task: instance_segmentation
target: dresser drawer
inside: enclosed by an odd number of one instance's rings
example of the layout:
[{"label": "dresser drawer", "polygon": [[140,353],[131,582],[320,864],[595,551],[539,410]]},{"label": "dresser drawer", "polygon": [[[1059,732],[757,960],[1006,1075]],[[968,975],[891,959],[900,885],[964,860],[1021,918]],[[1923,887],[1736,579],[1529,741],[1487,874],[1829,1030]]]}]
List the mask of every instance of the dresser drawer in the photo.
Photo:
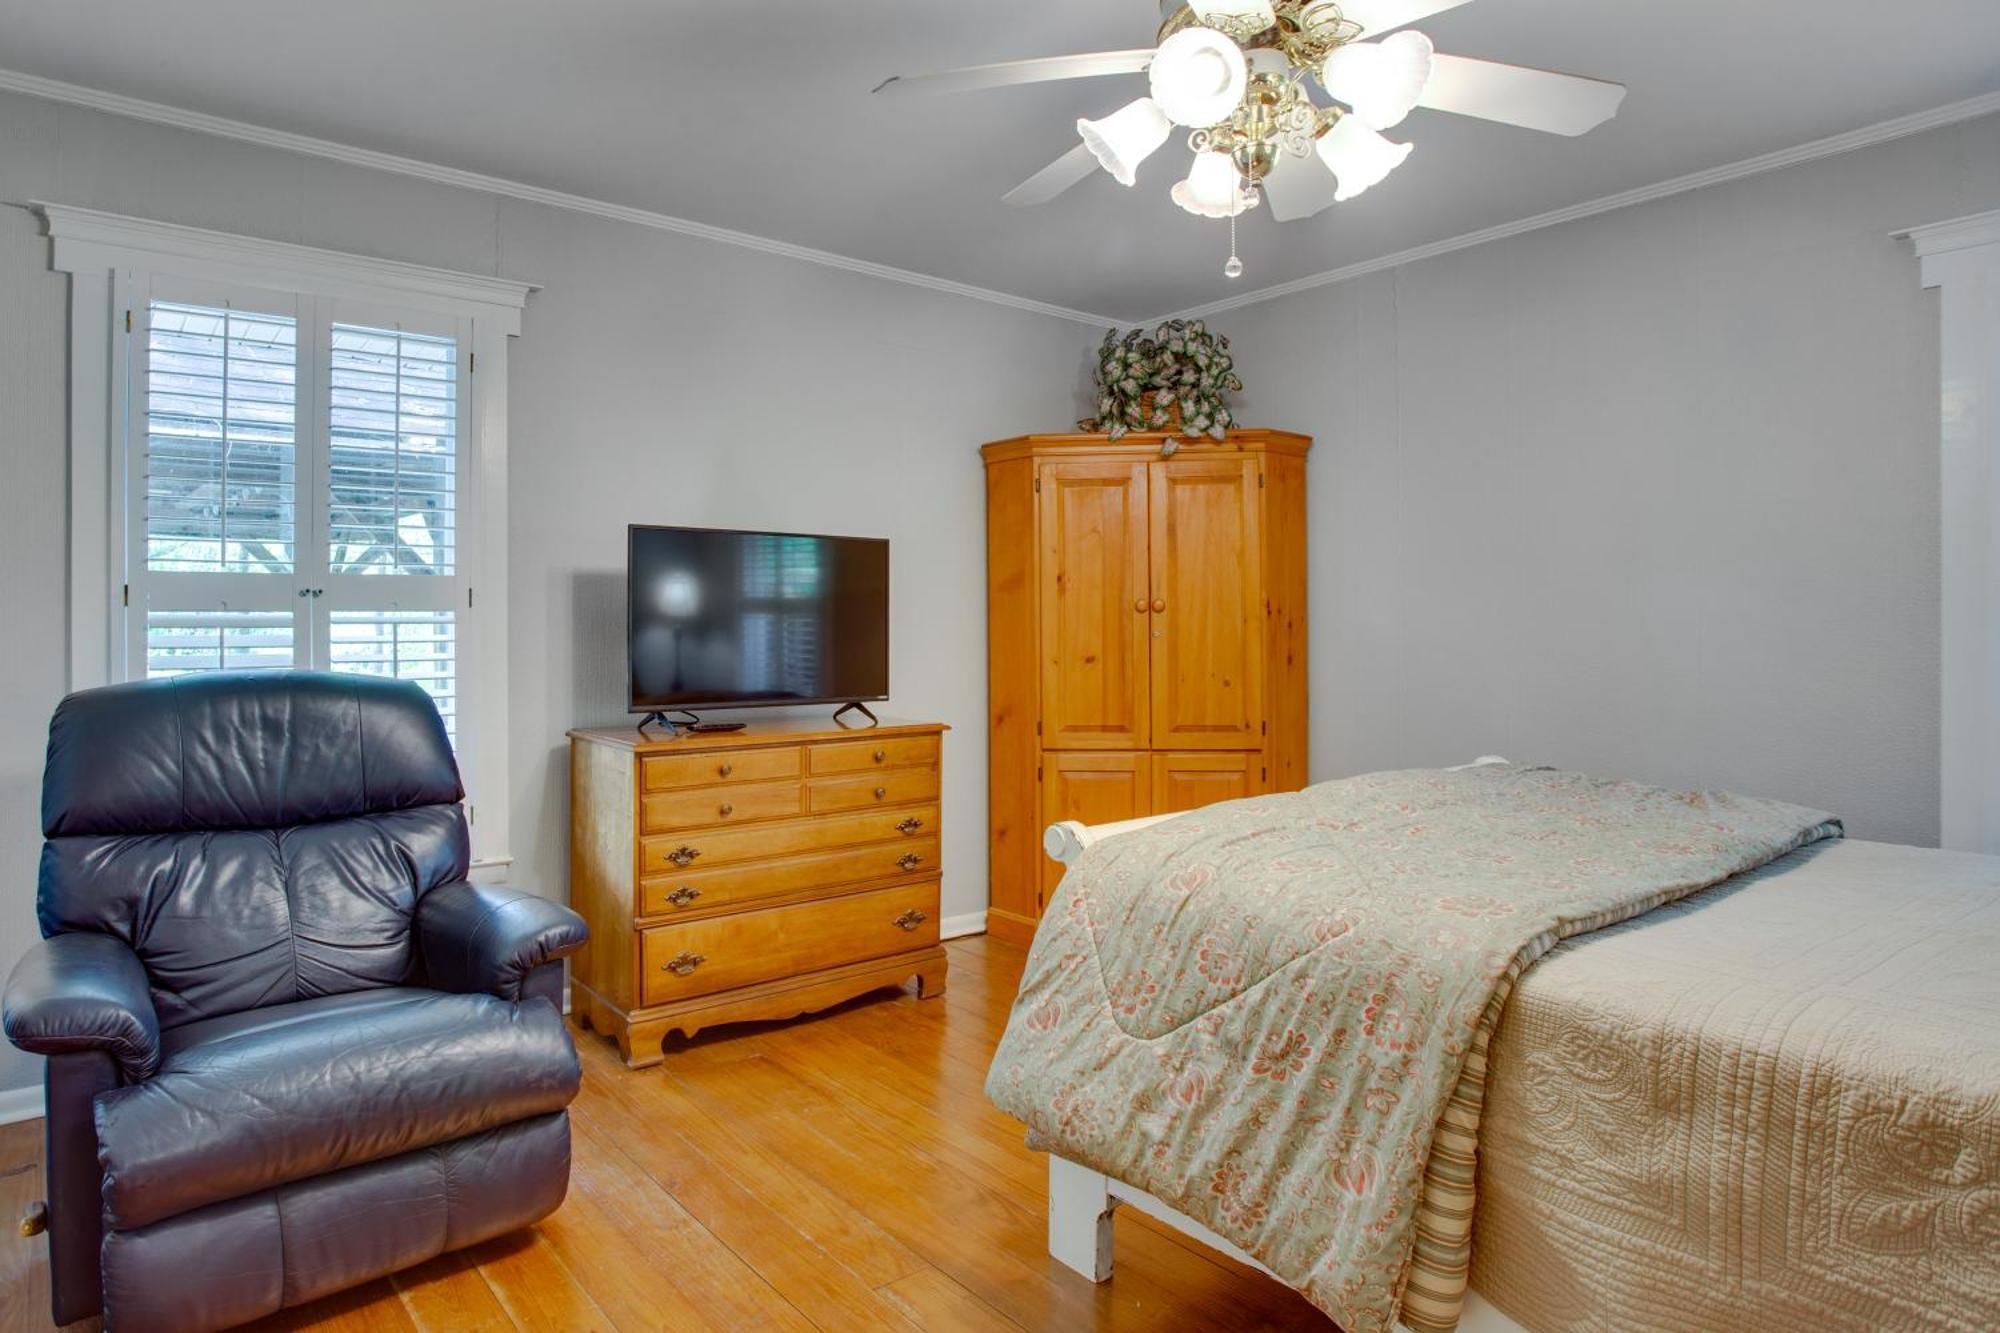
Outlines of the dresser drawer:
[{"label": "dresser drawer", "polygon": [[693,788],[646,794],[642,798],[642,832],[651,833],[680,829],[726,826],[750,821],[789,817],[804,813],[802,786],[797,781]]},{"label": "dresser drawer", "polygon": [[939,793],[938,772],[935,768],[912,768],[860,774],[850,777],[811,779],[808,785],[810,809],[815,812],[833,811],[934,800]]},{"label": "dresser drawer", "polygon": [[690,871],[682,871],[642,881],[640,915],[651,917],[707,909],[806,890],[921,874],[935,876],[939,866],[939,839],[931,837]]},{"label": "dresser drawer", "polygon": [[938,765],[940,751],[939,740],[934,736],[908,737],[848,741],[812,746],[809,752],[810,771],[815,775],[859,772],[887,768]]},{"label": "dresser drawer", "polygon": [[645,792],[726,782],[749,782],[798,777],[801,772],[801,753],[798,747],[777,747],[703,753],[648,755],[641,759],[641,790]]},{"label": "dresser drawer", "polygon": [[640,876],[663,875],[751,859],[790,855],[881,842],[898,842],[939,833],[939,809],[934,805],[913,809],[868,809],[782,823],[722,828],[643,838],[640,844]]},{"label": "dresser drawer", "polygon": [[659,1004],[933,945],[938,941],[938,882],[934,880],[809,903],[777,907],[644,930],[641,955],[644,1003]]}]

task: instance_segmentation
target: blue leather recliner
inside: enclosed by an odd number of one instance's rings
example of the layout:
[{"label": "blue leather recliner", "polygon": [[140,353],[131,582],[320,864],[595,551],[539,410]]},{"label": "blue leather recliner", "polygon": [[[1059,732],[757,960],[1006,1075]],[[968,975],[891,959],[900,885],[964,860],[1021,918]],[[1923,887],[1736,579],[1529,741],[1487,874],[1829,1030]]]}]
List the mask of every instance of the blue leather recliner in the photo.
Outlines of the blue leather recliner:
[{"label": "blue leather recliner", "polygon": [[43,792],[38,943],[14,970],[5,994],[5,1033],[19,1047],[45,1055],[52,1314],[58,1324],[101,1312],[107,1329],[198,1330],[244,1322],[534,1222],[562,1202],[569,1173],[568,1105],[579,1087],[579,1063],[560,1014],[561,957],[582,946],[587,931],[575,912],[529,893],[467,882],[468,838],[457,766],[436,708],[415,684],[317,672],[207,674],[84,691],[63,700],[51,723]]}]

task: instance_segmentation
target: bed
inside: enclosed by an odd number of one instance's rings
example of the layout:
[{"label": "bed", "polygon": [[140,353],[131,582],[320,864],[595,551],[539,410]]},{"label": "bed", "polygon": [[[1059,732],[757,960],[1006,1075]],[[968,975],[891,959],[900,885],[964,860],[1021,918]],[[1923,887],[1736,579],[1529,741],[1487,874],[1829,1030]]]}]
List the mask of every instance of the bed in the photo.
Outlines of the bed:
[{"label": "bed", "polygon": [[[1461,1201],[1470,1236],[1460,1253],[1456,1298],[1395,1308],[1379,1327],[1510,1333],[1523,1328],[1982,1329],[2000,1327],[2000,934],[2000,860],[1841,839],[1802,811],[1796,847],[1775,834],[1754,865],[1548,946],[1518,972],[1476,1051],[1482,1092],[1472,1112]],[[996,1100],[1031,1124],[1031,1140],[1050,1151],[1050,1251],[1096,1281],[1111,1275],[1109,1210],[1136,1206],[1304,1289],[1301,1263],[1256,1226],[1218,1211],[1172,1175],[1117,1156],[1003,1085],[1007,1042],[995,1064]],[[1159,819],[1088,828],[1060,824],[1049,831],[1050,853],[1073,867],[1117,837],[1165,826]],[[1011,1027],[1045,1020],[1049,991],[1034,991],[1034,958]],[[1361,1329],[1370,1312],[1322,1295]],[[1488,759],[1477,771],[1498,782],[1514,767]],[[1120,1130],[1128,1138],[1148,1133],[1142,1112]]]}]

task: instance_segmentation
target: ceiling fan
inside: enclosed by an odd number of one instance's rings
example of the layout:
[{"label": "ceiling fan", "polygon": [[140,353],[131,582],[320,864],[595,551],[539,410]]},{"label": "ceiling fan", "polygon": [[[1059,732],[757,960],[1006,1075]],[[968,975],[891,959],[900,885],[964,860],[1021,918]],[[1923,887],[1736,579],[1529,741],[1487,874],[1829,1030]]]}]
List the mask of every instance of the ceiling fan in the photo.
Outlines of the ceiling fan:
[{"label": "ceiling fan", "polygon": [[[1418,106],[1563,135],[1581,135],[1615,115],[1627,89],[1616,83],[1435,52],[1430,39],[1406,26],[1470,0],[1163,0],[1156,47],[1008,62],[887,80],[873,90],[881,95],[956,92],[1059,80],[1145,72],[1151,92],[1107,116],[1076,122],[1081,143],[1002,197],[1011,205],[1030,206],[1050,201],[1100,167],[1129,187],[1139,164],[1166,141],[1176,125],[1188,128],[1194,165],[1170,192],[1175,204],[1200,216],[1231,219],[1232,245],[1226,275],[1243,272],[1234,244],[1234,218],[1265,199],[1279,222],[1305,218],[1362,193],[1400,165],[1414,147],[1383,136]],[[1308,83],[1315,79],[1331,104],[1315,102]]]}]

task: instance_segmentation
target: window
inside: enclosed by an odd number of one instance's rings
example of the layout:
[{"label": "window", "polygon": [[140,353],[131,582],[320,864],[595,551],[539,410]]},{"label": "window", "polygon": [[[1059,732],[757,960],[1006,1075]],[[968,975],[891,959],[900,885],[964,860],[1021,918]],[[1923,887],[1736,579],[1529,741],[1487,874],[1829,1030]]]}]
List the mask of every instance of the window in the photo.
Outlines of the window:
[{"label": "window", "polygon": [[531,284],[41,203],[57,270],[70,274],[70,651],[72,687],[207,671],[308,667],[413,680],[435,700],[450,732],[467,789],[475,871],[507,864],[506,361]]},{"label": "window", "polygon": [[410,679],[429,691],[457,742],[459,614],[468,607],[457,541],[465,416],[460,403],[462,330],[450,319],[343,320],[342,302],[268,292],[236,291],[163,280],[134,319],[144,436],[129,453],[133,561],[125,596],[132,650],[125,676],[163,676],[208,670],[307,667]]}]

